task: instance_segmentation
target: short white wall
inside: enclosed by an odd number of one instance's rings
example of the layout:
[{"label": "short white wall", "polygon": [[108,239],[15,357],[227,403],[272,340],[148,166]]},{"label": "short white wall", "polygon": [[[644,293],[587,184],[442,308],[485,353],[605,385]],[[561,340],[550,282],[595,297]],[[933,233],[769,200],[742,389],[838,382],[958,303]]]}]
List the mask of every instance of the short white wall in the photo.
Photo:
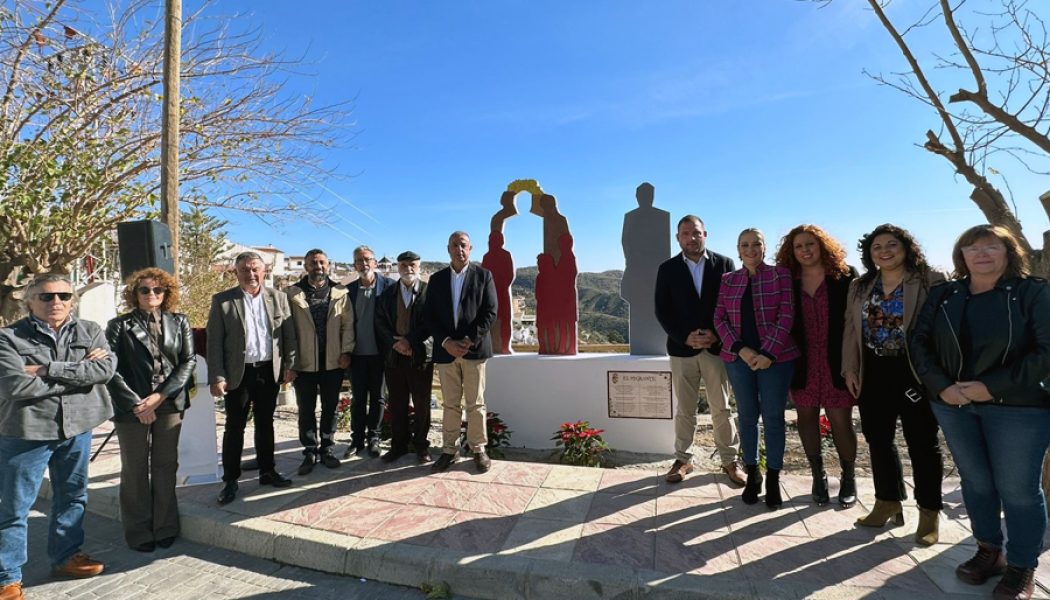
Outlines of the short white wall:
[{"label": "short white wall", "polygon": [[538,448],[554,448],[551,438],[562,423],[588,420],[592,426],[606,430],[603,437],[613,449],[637,452],[672,454],[674,445],[674,419],[609,418],[607,380],[609,371],[670,371],[669,357],[639,356],[585,353],[574,356],[542,356],[535,354],[498,355],[487,361],[485,398],[489,410],[498,413],[512,431],[511,445],[515,447]]}]

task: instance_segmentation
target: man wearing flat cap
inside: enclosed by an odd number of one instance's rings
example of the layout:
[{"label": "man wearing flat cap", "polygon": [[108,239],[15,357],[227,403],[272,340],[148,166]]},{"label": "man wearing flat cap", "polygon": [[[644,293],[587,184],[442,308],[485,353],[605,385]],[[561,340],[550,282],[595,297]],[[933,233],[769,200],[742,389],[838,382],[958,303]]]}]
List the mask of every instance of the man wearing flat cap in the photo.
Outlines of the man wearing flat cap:
[{"label": "man wearing flat cap", "polygon": [[[384,361],[385,375],[388,388],[387,408],[391,416],[392,437],[390,450],[382,456],[382,461],[391,462],[408,453],[411,444],[421,465],[431,462],[427,436],[430,426],[430,401],[433,376],[432,341],[424,316],[427,284],[420,279],[420,256],[414,252],[406,250],[397,257],[400,280],[398,284],[386,288],[377,301],[375,318],[377,338]],[[412,419],[409,415],[409,400],[415,412]]]}]

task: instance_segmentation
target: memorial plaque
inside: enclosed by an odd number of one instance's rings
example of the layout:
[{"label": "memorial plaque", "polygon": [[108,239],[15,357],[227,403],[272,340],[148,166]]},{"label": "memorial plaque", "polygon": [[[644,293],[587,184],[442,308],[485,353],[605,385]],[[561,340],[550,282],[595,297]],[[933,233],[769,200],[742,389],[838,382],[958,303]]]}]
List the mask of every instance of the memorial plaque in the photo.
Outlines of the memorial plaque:
[{"label": "memorial plaque", "polygon": [[672,419],[672,386],[671,371],[607,371],[608,407],[608,417],[614,418]]}]

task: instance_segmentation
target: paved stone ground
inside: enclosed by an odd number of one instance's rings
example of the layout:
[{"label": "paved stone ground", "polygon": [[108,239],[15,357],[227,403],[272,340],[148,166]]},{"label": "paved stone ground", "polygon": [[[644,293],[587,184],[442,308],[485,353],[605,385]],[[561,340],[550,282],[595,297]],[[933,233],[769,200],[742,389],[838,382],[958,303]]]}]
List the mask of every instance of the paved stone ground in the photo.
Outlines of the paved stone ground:
[{"label": "paved stone ground", "polygon": [[24,571],[25,592],[29,600],[51,600],[103,598],[107,600],[131,599],[246,598],[257,600],[421,600],[424,596],[419,590],[319,572],[182,540],[171,547],[147,554],[132,551],[124,544],[120,522],[95,514],[88,514],[85,525],[87,537],[84,548],[94,557],[106,563],[106,570],[101,576],[83,580],[61,580],[50,577],[46,556],[47,530],[46,504],[42,501],[30,517],[30,562]]},{"label": "paved stone ground", "polygon": [[[955,580],[953,569],[975,551],[956,478],[946,480],[940,543],[929,549],[911,541],[918,514],[913,502],[906,503],[906,526],[874,530],[854,527],[854,520],[867,512],[873,499],[871,479],[859,479],[861,504],[845,511],[833,503],[820,509],[810,502],[808,478],[790,474],[783,479],[784,507],[776,512],[739,502],[739,492],[713,474],[695,474],[679,485],[666,485],[657,469],[591,469],[523,462],[494,461],[492,471],[479,476],[467,460],[442,475],[415,465],[411,455],[390,466],[376,459],[352,458],[337,469],[318,468],[306,478],[294,474],[300,459],[297,441],[278,434],[277,469],[293,478],[294,486],[283,490],[260,487],[247,472],[238,499],[224,508],[215,503],[219,484],[179,489],[184,538],[212,546],[327,572],[417,587],[423,583],[447,582],[454,592],[480,598],[836,598],[922,598],[926,600],[990,596],[994,581],[976,588]],[[115,516],[119,461],[114,439],[91,468],[90,510]],[[1037,598],[1050,598],[1043,582],[1050,582],[1050,557],[1044,557],[1038,573]],[[130,569],[127,581],[137,581],[138,569]]]}]

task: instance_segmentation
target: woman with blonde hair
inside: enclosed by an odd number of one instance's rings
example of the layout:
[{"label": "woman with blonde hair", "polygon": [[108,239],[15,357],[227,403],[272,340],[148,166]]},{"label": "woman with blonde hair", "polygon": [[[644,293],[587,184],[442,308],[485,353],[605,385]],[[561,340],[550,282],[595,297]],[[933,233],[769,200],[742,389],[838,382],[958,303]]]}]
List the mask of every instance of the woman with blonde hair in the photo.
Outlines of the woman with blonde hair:
[{"label": "woman with blonde hair", "polygon": [[[961,234],[952,252],[956,280],[932,290],[911,336],[912,362],[933,398],[932,407],[960,472],[963,497],[978,546],[976,554],[956,569],[957,578],[977,586],[994,576],[1005,573],[993,592],[996,598],[1030,598],[1034,588],[1033,579],[1047,526],[1046,504],[1041,482],[1043,460],[1050,443],[1050,287],[1045,280],[1030,277],[1024,249],[1006,228],[980,224]],[[1008,537],[1003,541],[1003,514]]]},{"label": "woman with blonde hair", "polygon": [[741,232],[738,238],[738,252],[744,267],[723,275],[714,316],[714,325],[722,344],[721,355],[736,398],[740,424],[741,445],[747,478],[741,498],[747,504],[757,503],[763,479],[759,472],[758,425],[760,416],[763,425],[766,453],[765,503],[771,510],[782,506],[778,475],[782,468],[785,443],[784,413],[790,384],[799,350],[791,335],[794,313],[791,272],[785,268],[764,263],[765,243],[763,233],[751,227]]},{"label": "woman with blonde hair", "polygon": [[858,273],[845,260],[846,250],[823,229],[815,225],[804,224],[793,228],[781,241],[775,263],[789,269],[792,275],[796,313],[792,335],[803,355],[796,361],[790,394],[797,413],[797,428],[812,471],[812,498],[817,505],[825,505],[830,501],[828,481],[821,450],[820,409],[824,409],[839,458],[841,473],[838,501],[844,509],[856,504],[856,486],[854,474],[857,440],[853,424],[853,407],[857,401],[850,394],[841,373],[844,318],[849,286]]},{"label": "woman with blonde hair", "polygon": [[126,541],[132,549],[149,553],[157,546],[170,547],[179,533],[179,521],[175,490],[178,465],[178,445],[183,415],[189,404],[189,389],[192,385],[196,361],[191,327],[185,314],[173,312],[178,303],[179,292],[175,278],[157,267],[137,271],[128,277],[123,297],[129,312],[110,320],[106,333],[108,342],[117,359],[117,370],[108,387],[115,409],[114,423],[119,442],[121,459],[120,512]]}]

